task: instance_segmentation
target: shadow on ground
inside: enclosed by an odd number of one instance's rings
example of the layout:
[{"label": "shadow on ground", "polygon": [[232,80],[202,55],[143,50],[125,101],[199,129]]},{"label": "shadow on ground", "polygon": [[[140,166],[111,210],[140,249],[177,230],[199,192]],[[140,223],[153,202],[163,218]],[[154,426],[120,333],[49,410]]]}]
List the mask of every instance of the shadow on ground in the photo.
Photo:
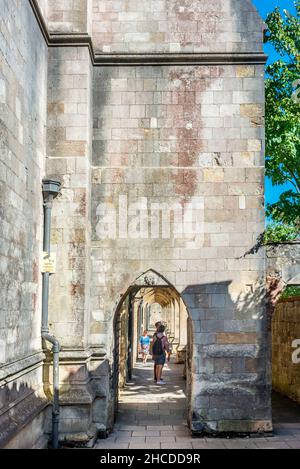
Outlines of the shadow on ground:
[{"label": "shadow on ground", "polygon": [[101,449],[177,449],[300,449],[300,405],[291,401],[287,398],[274,393],[272,398],[273,408],[274,436],[263,436],[255,438],[192,438],[186,423],[186,410],[185,381],[182,376],[182,367],[172,363],[164,369],[163,374],[167,383],[164,387],[156,385],[153,380],[153,364],[149,362],[145,367],[139,363],[133,370],[132,382],[127,385],[120,395],[119,412],[114,430],[106,440],[99,440],[94,448]]}]

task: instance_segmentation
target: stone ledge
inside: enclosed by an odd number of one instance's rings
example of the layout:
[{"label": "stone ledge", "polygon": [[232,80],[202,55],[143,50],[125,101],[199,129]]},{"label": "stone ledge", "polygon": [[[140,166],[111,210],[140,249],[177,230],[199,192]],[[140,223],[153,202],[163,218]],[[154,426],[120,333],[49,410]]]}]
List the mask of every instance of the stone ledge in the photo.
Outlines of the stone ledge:
[{"label": "stone ledge", "polygon": [[94,59],[94,65],[126,65],[130,64],[151,65],[167,65],[171,64],[180,65],[222,65],[253,64],[251,65],[265,64],[267,59],[266,55],[262,53],[178,53],[165,53],[163,54],[157,53],[147,54],[95,54]]},{"label": "stone ledge", "polygon": [[273,427],[271,420],[232,420],[212,421],[204,422],[201,420],[191,421],[191,430],[193,435],[197,436],[201,435],[216,436],[220,438],[236,437],[244,437],[253,436],[257,437],[272,433]]},{"label": "stone ledge", "polygon": [[[91,348],[85,349],[62,349],[59,354],[60,362],[64,364],[72,363],[76,362],[83,363],[89,360],[104,360],[106,354],[103,349],[95,350]],[[52,357],[52,353],[48,349],[46,360],[47,363],[50,357]]]},{"label": "stone ledge", "polygon": [[274,246],[276,247],[282,245],[299,245],[300,247],[300,240],[296,240],[292,241],[293,240],[289,241],[285,241],[275,242],[266,243],[266,247],[270,247]]},{"label": "stone ledge", "polygon": [[[61,364],[73,363],[76,362],[81,363],[85,362],[91,358],[92,357],[92,353],[90,350],[86,349],[87,350],[69,349],[71,350],[61,349],[59,355],[59,359]],[[52,354],[49,349],[49,353],[46,360],[48,362],[50,357],[52,362]]]},{"label": "stone ledge", "polygon": [[231,345],[212,345],[204,346],[203,349],[207,357],[222,357],[220,358],[233,357],[254,358],[258,357],[260,349],[258,345],[251,345],[233,344]]},{"label": "stone ledge", "polygon": [[14,380],[19,377],[37,367],[44,361],[45,357],[44,352],[40,351],[28,356],[5,365],[0,368],[0,384],[2,385]]},{"label": "stone ledge", "polygon": [[77,386],[71,386],[60,390],[60,397],[59,395],[60,406],[79,405],[90,405],[94,402],[94,397],[92,391],[87,387],[85,383],[81,387]]}]

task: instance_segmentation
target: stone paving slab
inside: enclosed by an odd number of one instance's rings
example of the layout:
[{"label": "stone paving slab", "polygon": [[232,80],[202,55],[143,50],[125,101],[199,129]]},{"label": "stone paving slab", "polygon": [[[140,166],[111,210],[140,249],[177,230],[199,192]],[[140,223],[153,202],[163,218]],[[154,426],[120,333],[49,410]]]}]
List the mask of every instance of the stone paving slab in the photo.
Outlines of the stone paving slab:
[{"label": "stone paving slab", "polygon": [[156,431],[144,430],[146,431],[136,431],[132,433],[132,435],[133,437],[138,436],[157,437],[160,437],[161,433],[162,432]]},{"label": "stone paving slab", "polygon": [[220,443],[214,442],[208,442],[207,440],[203,439],[204,440],[201,439],[197,440],[192,440],[191,442],[193,449],[225,449],[225,444],[224,442]]},{"label": "stone paving slab", "polygon": [[192,443],[188,443],[188,442],[183,444],[179,443],[170,443],[166,444],[162,443],[161,445],[161,449],[192,449]]},{"label": "stone paving slab", "polygon": [[101,449],[197,449],[300,449],[300,406],[296,406],[285,398],[275,395],[274,418],[274,436],[270,437],[232,438],[210,438],[206,437],[200,438],[192,437],[186,423],[184,380],[182,379],[181,366],[170,364],[168,368],[164,370],[164,378],[167,382],[167,386],[158,386],[153,383],[152,374],[152,363],[145,366],[138,365],[134,370],[132,383],[121,393],[118,418],[114,430],[106,440],[98,440],[94,448]]},{"label": "stone paving slab", "polygon": [[288,446],[293,449],[300,449],[300,440],[294,440],[292,439],[287,441]]}]

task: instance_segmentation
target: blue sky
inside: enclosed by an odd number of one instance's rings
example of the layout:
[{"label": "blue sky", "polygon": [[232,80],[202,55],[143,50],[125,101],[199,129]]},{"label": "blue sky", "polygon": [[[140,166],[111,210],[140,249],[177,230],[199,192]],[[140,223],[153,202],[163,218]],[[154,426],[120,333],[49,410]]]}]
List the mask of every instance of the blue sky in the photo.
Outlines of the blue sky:
[{"label": "blue sky", "polygon": [[[253,4],[254,3],[263,19],[265,19],[268,13],[274,10],[278,5],[282,10],[286,9],[292,13],[295,13],[294,2],[293,0],[253,0]],[[289,184],[282,186],[273,186],[270,180],[266,178],[266,203],[272,203],[277,201],[281,193],[291,187]],[[269,56],[269,62],[275,61],[278,57],[276,53],[270,45],[266,44],[264,47],[266,52]]]},{"label": "blue sky", "polygon": [[[286,9],[292,13],[295,13],[294,0],[252,0],[258,10],[262,18],[265,19],[268,13],[272,12],[278,5],[282,10]],[[271,45],[267,44],[264,47],[266,53],[269,57],[269,61],[273,62],[278,57]]]},{"label": "blue sky", "polygon": [[283,9],[287,9],[292,12],[293,11],[295,11],[294,6],[294,1],[292,0],[253,0],[253,2],[259,11],[262,17],[265,18],[267,14],[273,10],[274,10],[274,8],[278,6]]}]

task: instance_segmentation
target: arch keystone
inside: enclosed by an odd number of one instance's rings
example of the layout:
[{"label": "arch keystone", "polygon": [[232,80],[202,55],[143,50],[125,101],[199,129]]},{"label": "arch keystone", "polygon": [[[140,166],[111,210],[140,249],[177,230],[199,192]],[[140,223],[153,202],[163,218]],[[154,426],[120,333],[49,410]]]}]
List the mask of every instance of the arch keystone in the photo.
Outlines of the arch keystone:
[{"label": "arch keystone", "polygon": [[135,280],[134,285],[141,286],[170,286],[170,284],[160,275],[155,271],[151,269],[150,269],[144,273]]}]

